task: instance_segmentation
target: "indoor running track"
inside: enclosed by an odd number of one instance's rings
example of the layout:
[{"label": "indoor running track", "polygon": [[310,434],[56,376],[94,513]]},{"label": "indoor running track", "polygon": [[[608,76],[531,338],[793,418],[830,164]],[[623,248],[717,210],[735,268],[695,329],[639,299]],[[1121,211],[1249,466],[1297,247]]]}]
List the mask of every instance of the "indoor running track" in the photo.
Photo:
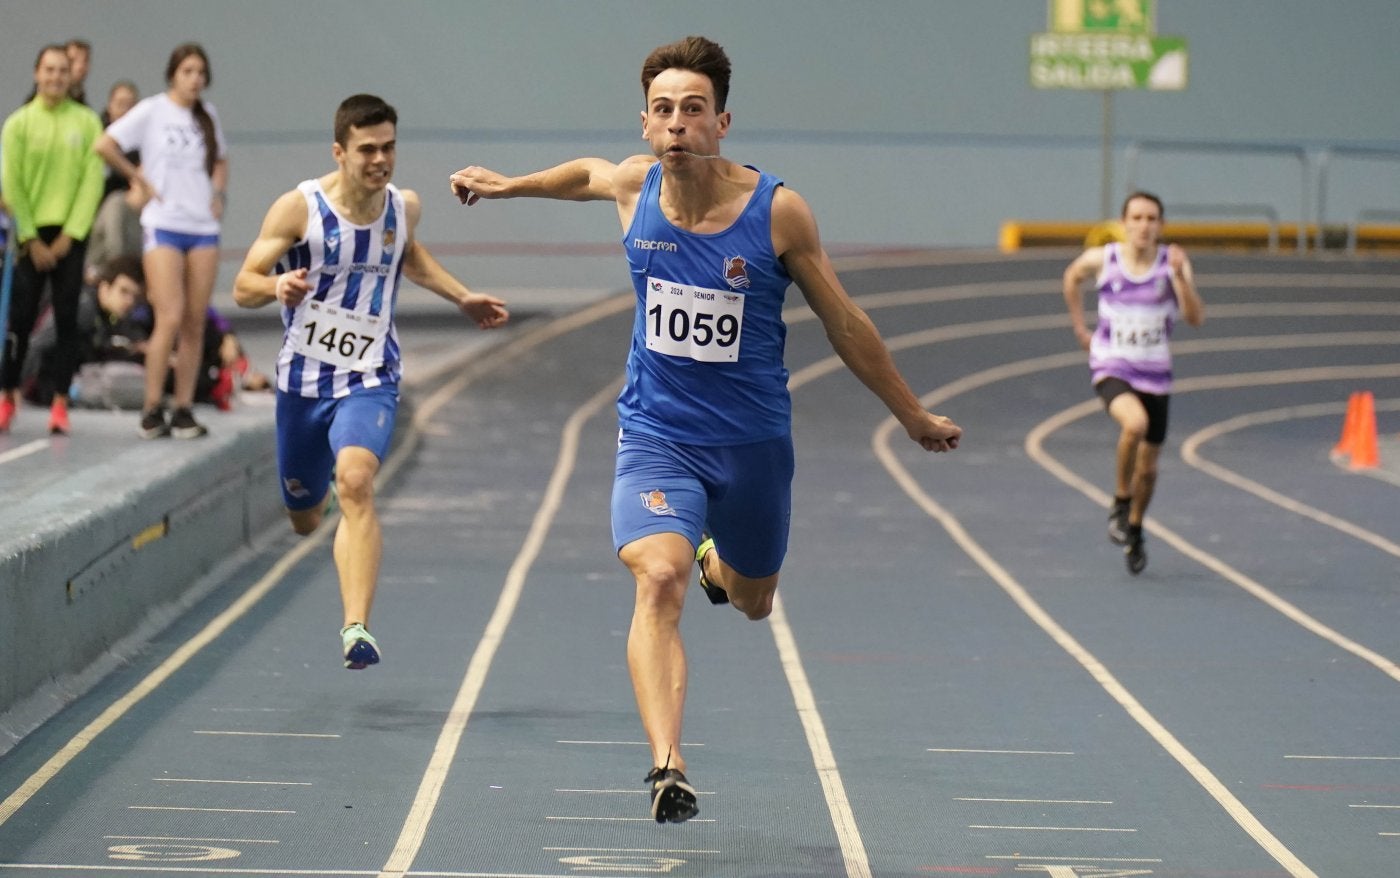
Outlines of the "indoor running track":
[{"label": "indoor running track", "polygon": [[1400,277],[1392,263],[1195,254],[1208,323],[1176,333],[1177,389],[1148,536],[1149,567],[1133,578],[1104,531],[1115,431],[1091,394],[1058,291],[1067,252],[1016,257],[947,254],[845,261],[843,279],[881,329],[915,391],[967,430],[956,453],[929,456],[899,434],[876,399],[836,362],[818,324],[792,292],[788,346],[798,463],[790,555],[772,619],[755,624],[693,592],[683,624],[692,671],[684,740],[701,814],[683,826],[648,820],[643,747],[624,660],[633,587],[610,549],[608,506],[616,428],[613,409],[630,323],[629,297],[608,298],[479,356],[449,382],[417,399],[381,491],[387,552],[373,625],[386,661],[359,674],[339,668],[337,590],[327,537],[275,536],[145,652],[0,760],[0,874],[20,876],[131,874],[326,876],[848,876],[1009,875],[1377,878],[1400,870],[1400,493],[1392,469],[1355,473],[1329,459],[1352,391],[1373,390],[1383,433],[1400,427]]}]

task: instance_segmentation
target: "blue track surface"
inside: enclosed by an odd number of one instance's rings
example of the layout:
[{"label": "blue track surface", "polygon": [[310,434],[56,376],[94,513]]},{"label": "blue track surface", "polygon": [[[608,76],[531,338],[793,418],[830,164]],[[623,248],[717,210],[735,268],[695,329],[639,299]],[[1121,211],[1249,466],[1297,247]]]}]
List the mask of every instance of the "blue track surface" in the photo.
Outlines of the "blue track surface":
[{"label": "blue track surface", "polygon": [[337,589],[328,536],[274,536],[146,651],[0,758],[0,875],[136,874],[507,876],[873,876],[984,875],[1376,878],[1400,873],[1400,508],[1393,460],[1377,472],[1353,472],[1329,459],[1351,391],[1373,390],[1383,434],[1400,431],[1400,277],[1393,264],[1195,254],[1207,325],[1176,334],[1177,393],[1148,531],[1148,570],[1134,578],[1104,534],[1115,430],[1094,399],[1059,296],[1059,274],[1071,253],[1045,257],[942,256],[846,262],[842,278],[882,330],[911,386],[967,430],[955,454],[927,456],[891,426],[881,405],[842,367],[794,291],[788,344],[798,462],[791,550],[773,618],[756,624],[693,593],[683,625],[692,670],[684,741],[702,812],[687,825],[659,827],[649,819],[643,778],[649,766],[624,662],[633,586],[610,549],[608,506],[616,428],[612,409],[630,322],[627,299],[608,299],[514,336],[416,396],[380,495],[387,549],[373,623],[385,661],[360,673],[340,668]]}]

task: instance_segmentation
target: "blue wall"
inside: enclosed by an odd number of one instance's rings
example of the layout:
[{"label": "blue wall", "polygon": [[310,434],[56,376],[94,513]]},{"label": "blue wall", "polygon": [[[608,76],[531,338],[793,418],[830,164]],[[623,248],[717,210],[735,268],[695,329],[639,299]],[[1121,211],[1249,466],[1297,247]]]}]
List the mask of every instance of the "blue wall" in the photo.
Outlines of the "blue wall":
[{"label": "blue wall", "polygon": [[[409,0],[395,4],[355,0],[0,0],[0,107],[14,108],[29,90],[34,54],[41,43],[81,34],[96,45],[88,92],[99,104],[113,79],[133,77],[146,95],[159,89],[168,49],[187,38],[205,43],[216,79],[210,93],[232,142],[232,199],[225,233],[228,247],[246,245],[271,199],[300,179],[329,170],[330,117],[340,98],[361,89],[382,94],[401,111],[400,182],[425,196],[425,238],[435,241],[609,242],[619,235],[610,205],[492,205],[463,212],[447,195],[446,174],[469,162],[521,173],[584,153],[619,159],[640,150],[638,67],[650,47],[689,33],[704,33],[727,46],[735,65],[727,156],[774,170],[814,205],[828,244],[992,246],[1004,218],[1097,219],[1100,201],[1101,94],[1034,90],[1028,84],[1028,38],[1048,28],[1044,0],[704,0]],[[1189,40],[1190,86],[1182,93],[1117,93],[1113,99],[1114,201],[1125,184],[1125,148],[1138,137],[1285,144],[1307,149],[1313,190],[1317,155],[1333,143],[1400,150],[1400,56],[1392,35],[1400,32],[1400,3],[1395,0],[1158,0],[1157,31]],[[1176,203],[1233,201],[1272,204],[1286,222],[1299,218],[1302,183],[1296,162],[1287,157],[1143,154],[1135,180]],[[1328,220],[1344,221],[1362,207],[1400,208],[1400,161],[1334,158],[1328,165]]]}]

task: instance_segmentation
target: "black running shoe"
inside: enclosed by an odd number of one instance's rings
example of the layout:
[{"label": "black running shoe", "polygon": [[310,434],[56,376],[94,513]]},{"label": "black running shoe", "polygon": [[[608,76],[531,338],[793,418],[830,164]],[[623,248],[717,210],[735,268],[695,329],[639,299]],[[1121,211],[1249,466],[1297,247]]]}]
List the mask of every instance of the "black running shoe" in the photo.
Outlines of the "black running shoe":
[{"label": "black running shoe", "polygon": [[1111,542],[1117,545],[1125,545],[1127,541],[1127,535],[1130,501],[1115,498],[1108,513],[1108,536]]},{"label": "black running shoe", "polygon": [[709,581],[705,574],[703,559],[715,547],[713,538],[703,534],[703,539],[696,551],[696,563],[700,570],[699,583],[711,604],[720,605],[729,603],[729,597],[725,589]]},{"label": "black running shoe", "polygon": [[145,439],[152,439],[168,437],[171,433],[169,424],[167,423],[164,409],[158,406],[151,410],[143,412],[139,428],[139,435]]},{"label": "black running shoe", "polygon": [[176,408],[172,415],[169,429],[170,435],[178,439],[188,439],[199,438],[207,435],[208,431],[204,426],[195,420],[190,408]]},{"label": "black running shoe", "polygon": [[681,771],[674,769],[656,767],[647,775],[646,780],[650,785],[651,804],[650,808],[651,816],[659,823],[681,823],[699,814],[695,791]]},{"label": "black running shoe", "polygon": [[1124,551],[1127,568],[1131,574],[1136,576],[1144,570],[1147,564],[1147,557],[1144,546],[1144,540],[1141,526],[1131,526],[1127,528],[1126,540]]}]

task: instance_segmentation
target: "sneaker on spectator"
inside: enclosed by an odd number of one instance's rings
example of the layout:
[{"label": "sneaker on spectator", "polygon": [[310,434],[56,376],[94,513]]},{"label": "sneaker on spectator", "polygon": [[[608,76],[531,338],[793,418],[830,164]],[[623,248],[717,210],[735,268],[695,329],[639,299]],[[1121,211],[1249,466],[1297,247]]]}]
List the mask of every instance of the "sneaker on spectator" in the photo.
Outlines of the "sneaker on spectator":
[{"label": "sneaker on spectator", "polygon": [[139,434],[143,439],[152,439],[168,437],[171,433],[169,424],[167,422],[165,412],[161,405],[150,410],[143,412],[140,423]]},{"label": "sneaker on spectator", "polygon": [[208,429],[194,419],[191,409],[186,407],[174,409],[170,422],[169,429],[170,435],[178,439],[188,439],[199,438],[207,435]]},{"label": "sneaker on spectator", "polygon": [[16,411],[16,407],[14,401],[7,396],[0,396],[0,433],[7,433],[9,429]]},{"label": "sneaker on spectator", "polygon": [[70,435],[70,423],[67,399],[56,395],[51,405],[48,427],[50,435]]}]

